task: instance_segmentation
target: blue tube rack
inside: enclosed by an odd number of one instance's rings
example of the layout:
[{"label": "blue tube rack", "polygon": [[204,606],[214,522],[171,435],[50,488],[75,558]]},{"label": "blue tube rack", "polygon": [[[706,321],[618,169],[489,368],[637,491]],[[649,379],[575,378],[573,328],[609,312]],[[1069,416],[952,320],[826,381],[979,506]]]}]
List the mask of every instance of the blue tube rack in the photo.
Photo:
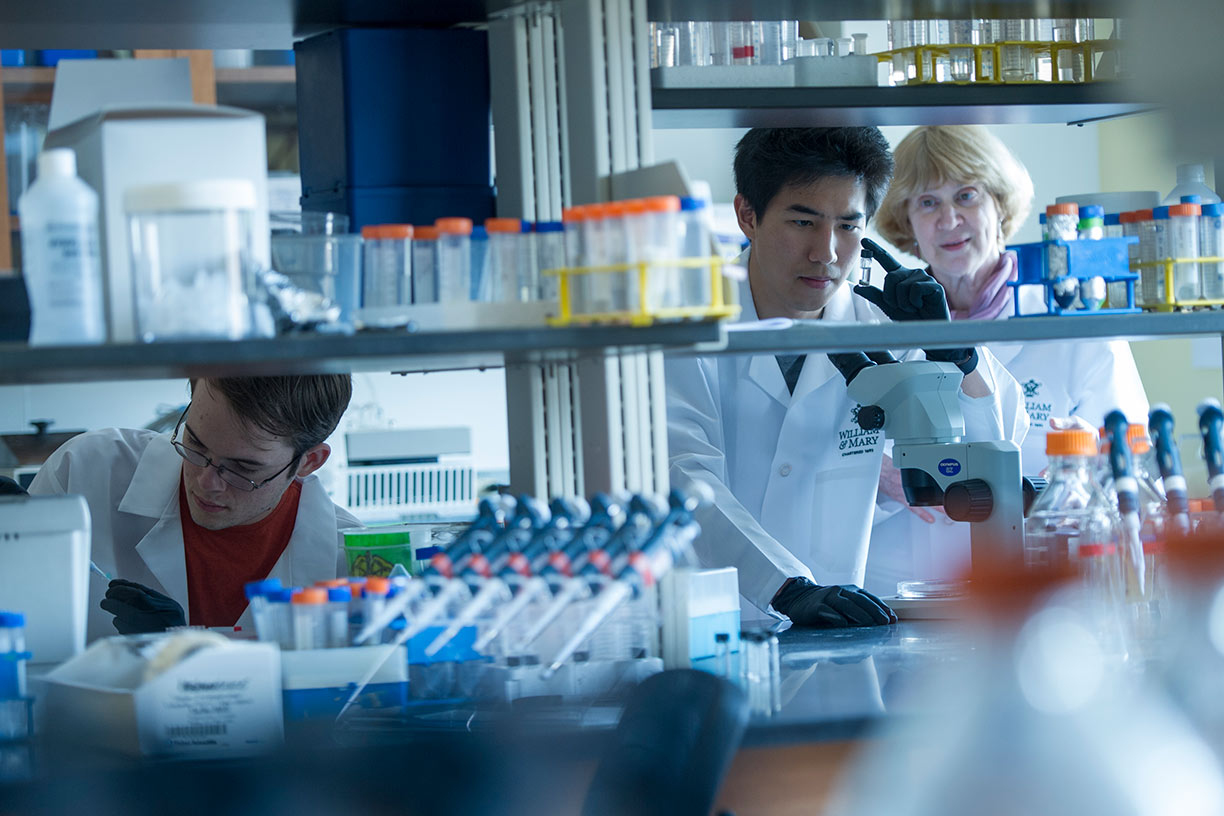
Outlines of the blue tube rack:
[{"label": "blue tube rack", "polygon": [[[1135,305],[1134,286],[1139,276],[1129,269],[1129,245],[1138,242],[1137,237],[1128,236],[1093,240],[1054,240],[1009,246],[1017,255],[1017,280],[1007,284],[1017,289],[1013,300],[1015,317],[1047,316],[1056,315],[1137,314],[1143,311]],[[1048,259],[1049,247],[1065,247],[1067,251],[1067,276],[1081,280],[1098,277],[1107,283],[1126,282],[1127,306],[1090,309],[1064,309],[1058,305],[1053,295],[1053,288],[1057,281],[1048,277]],[[1047,311],[1021,314],[1018,287],[1028,285],[1043,285]]]}]

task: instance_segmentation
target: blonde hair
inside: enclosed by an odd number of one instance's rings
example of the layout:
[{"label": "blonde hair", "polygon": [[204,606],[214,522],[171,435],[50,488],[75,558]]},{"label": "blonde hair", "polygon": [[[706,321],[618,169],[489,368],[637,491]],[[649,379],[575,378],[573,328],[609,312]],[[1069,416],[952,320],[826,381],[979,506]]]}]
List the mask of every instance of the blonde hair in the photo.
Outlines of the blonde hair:
[{"label": "blonde hair", "polygon": [[992,197],[1000,213],[999,250],[1030,213],[1034,192],[1032,181],[1025,167],[998,138],[981,126],[921,126],[907,134],[894,151],[895,169],[893,180],[877,214],[875,227],[881,236],[900,249],[917,253],[918,249],[908,214],[908,202],[911,196],[947,183],[978,184]]}]

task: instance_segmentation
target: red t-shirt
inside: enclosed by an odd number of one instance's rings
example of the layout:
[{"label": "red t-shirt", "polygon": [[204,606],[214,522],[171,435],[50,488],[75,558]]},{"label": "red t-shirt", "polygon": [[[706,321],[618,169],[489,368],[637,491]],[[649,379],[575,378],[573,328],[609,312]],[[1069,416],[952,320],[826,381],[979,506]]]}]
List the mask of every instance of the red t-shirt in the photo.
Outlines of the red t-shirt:
[{"label": "red t-shirt", "polygon": [[218,530],[208,530],[196,524],[191,516],[181,478],[179,500],[185,550],[190,626],[232,626],[238,621],[247,605],[244,588],[246,583],[266,578],[286,548],[294,528],[302,486],[296,479],[286,491],[276,508],[265,518],[255,523]]}]

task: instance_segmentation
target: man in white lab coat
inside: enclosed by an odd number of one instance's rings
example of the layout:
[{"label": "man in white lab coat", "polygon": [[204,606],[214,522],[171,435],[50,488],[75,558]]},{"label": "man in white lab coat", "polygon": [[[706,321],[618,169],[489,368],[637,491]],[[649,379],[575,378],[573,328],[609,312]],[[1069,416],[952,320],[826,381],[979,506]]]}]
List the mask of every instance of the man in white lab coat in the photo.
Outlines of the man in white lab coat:
[{"label": "man in white lab coat", "polygon": [[[699,517],[703,532],[696,545],[703,564],[738,568],[741,593],[760,609],[806,626],[843,626],[888,623],[896,618],[882,601],[859,588],[863,580],[870,529],[885,441],[882,432],[862,430],[854,420],[858,407],[846,390],[846,356],[816,356],[728,355],[668,359],[666,372],[671,479],[681,489],[694,478],[711,484],[718,499]],[[890,275],[885,288],[858,295],[844,284],[859,262],[863,229],[883,197],[893,166],[888,144],[877,128],[817,128],[809,129],[753,129],[735,149],[736,213],[751,246],[743,259],[749,274],[739,289],[744,321],[772,318],[813,319],[842,322],[880,322],[889,319],[948,319],[942,290],[926,272],[904,269]],[[965,375],[960,396],[968,440],[1005,439],[1020,442],[1028,426],[1023,411],[1003,412],[1002,404],[1022,405],[1017,382],[983,349],[933,350],[927,357],[957,364]],[[1014,399],[999,400],[1006,390]]]},{"label": "man in white lab coat", "polygon": [[277,576],[285,586],[306,585],[341,574],[342,528],[360,526],[360,521],[332,502],[314,472],[327,461],[331,449],[324,441],[335,429],[351,398],[351,379],[347,374],[248,378],[192,379],[192,399],[171,437],[146,430],[105,429],[80,435],[63,444],[44,464],[30,486],[31,494],[82,494],[88,502],[92,526],[92,559],[113,581],[91,574],[88,638],[161,630],[183,624],[253,628],[244,592],[246,582]]}]

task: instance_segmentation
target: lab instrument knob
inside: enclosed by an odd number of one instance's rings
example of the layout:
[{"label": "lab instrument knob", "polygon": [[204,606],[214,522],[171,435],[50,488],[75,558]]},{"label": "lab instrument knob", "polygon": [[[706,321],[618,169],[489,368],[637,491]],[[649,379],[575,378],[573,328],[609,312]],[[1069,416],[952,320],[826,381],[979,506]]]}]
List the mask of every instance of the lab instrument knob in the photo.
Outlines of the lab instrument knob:
[{"label": "lab instrument knob", "polygon": [[859,408],[856,417],[856,421],[860,428],[867,431],[877,430],[883,427],[885,420],[885,413],[883,409],[876,405],[866,405]]},{"label": "lab instrument knob", "polygon": [[979,479],[971,479],[950,485],[945,491],[944,507],[948,517],[956,521],[977,522],[983,521],[990,517],[993,507],[993,496],[989,484]]}]

